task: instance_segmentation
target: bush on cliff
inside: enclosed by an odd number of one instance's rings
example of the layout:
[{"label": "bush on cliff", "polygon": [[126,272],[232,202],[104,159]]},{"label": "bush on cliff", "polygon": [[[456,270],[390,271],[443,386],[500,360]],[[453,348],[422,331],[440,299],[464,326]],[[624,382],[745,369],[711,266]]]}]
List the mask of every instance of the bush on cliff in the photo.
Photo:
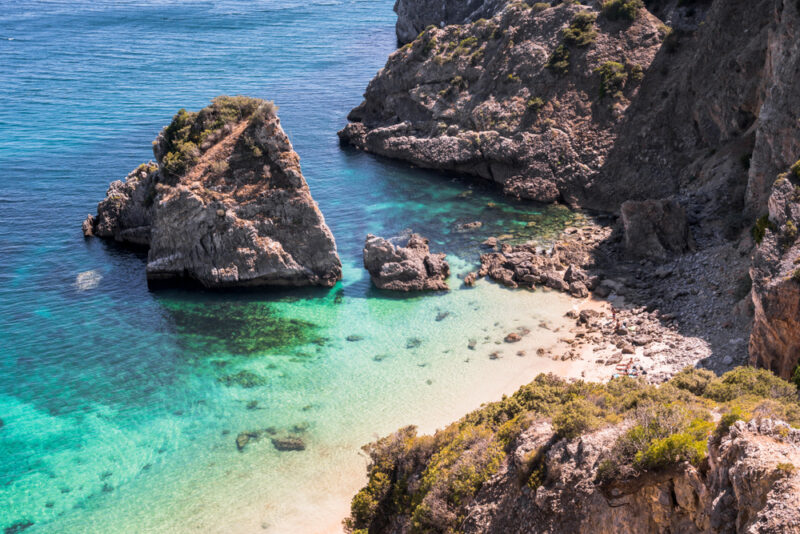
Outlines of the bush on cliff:
[{"label": "bush on cliff", "polygon": [[644,7],[642,0],[608,0],[602,3],[601,10],[604,16],[611,20],[623,20],[632,21],[636,19],[640,9]]},{"label": "bush on cliff", "polygon": [[213,99],[211,105],[197,112],[190,112],[181,108],[163,132],[165,146],[164,155],[161,159],[160,164],[168,176],[178,177],[185,173],[208,148],[221,138],[221,131],[225,126],[232,125],[247,118],[252,118],[258,114],[262,118],[275,113],[275,104],[258,99],[242,96],[220,96]]},{"label": "bush on cliff", "polygon": [[[579,381],[570,383],[552,375],[541,375],[509,397],[486,405],[431,436],[417,436],[414,427],[407,427],[364,448],[371,458],[368,483],[353,499],[350,516],[344,524],[349,532],[384,531],[392,520],[411,525],[411,532],[457,532],[467,506],[484,485],[501,467],[523,433],[537,421],[551,421],[553,432],[550,442],[530,452],[521,466],[520,482],[534,489],[547,481],[547,451],[551,444],[563,439],[574,439],[602,427],[626,420],[629,429],[622,433],[597,470],[598,481],[603,482],[648,471],[658,471],[683,462],[698,464],[706,457],[709,438],[720,439],[735,420],[753,417],[778,417],[796,426],[800,425],[800,404],[795,386],[764,370],[738,368],[718,378],[706,370],[686,369],[666,384],[655,386],[626,376],[602,384]],[[713,424],[713,412],[722,412],[721,423]]]},{"label": "bush on cliff", "polygon": [[625,66],[620,63],[612,61],[607,61],[594,71],[600,76],[600,85],[599,94],[601,99],[609,95],[615,98],[620,98],[622,95],[622,91],[627,81],[628,77]]},{"label": "bush on cliff", "polygon": [[594,29],[594,24],[596,19],[596,15],[587,11],[581,11],[575,14],[569,26],[563,30],[562,35],[564,41],[567,45],[581,47],[587,47],[595,42],[598,34]]}]

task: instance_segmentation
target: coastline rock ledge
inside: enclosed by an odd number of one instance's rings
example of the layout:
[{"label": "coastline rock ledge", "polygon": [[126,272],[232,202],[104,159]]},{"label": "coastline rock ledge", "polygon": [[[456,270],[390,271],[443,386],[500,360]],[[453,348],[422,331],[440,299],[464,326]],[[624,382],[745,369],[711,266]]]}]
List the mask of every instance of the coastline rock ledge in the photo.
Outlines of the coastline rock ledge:
[{"label": "coastline rock ledge", "polygon": [[254,98],[221,96],[214,99],[211,105],[197,112],[180,110],[152,144],[157,163],[142,164],[123,181],[112,182],[96,216],[89,215],[83,225],[84,234],[113,239],[123,243],[148,247],[147,278],[151,287],[189,281],[210,288],[261,286],[333,286],[341,277],[341,265],[333,236],[311,195],[300,169],[299,159],[281,125],[273,103]]},{"label": "coastline rock ledge", "polygon": [[449,265],[445,260],[445,254],[430,254],[427,238],[411,233],[389,240],[369,234],[367,235],[363,252],[364,266],[369,271],[373,284],[380,289],[405,291],[440,290],[448,290],[447,279],[449,272]]}]

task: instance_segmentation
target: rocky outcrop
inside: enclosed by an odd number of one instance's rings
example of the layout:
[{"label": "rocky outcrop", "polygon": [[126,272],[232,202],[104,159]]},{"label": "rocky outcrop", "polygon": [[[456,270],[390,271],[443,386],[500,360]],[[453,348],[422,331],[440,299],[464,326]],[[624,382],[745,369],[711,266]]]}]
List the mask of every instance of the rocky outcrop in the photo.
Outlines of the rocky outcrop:
[{"label": "rocky outcrop", "polygon": [[449,272],[449,266],[445,259],[445,254],[432,254],[429,250],[428,239],[416,234],[411,233],[389,240],[369,234],[366,239],[363,254],[364,266],[368,271],[375,286],[381,289],[404,291],[448,290],[447,279]]},{"label": "rocky outcrop", "polygon": [[404,44],[411,42],[425,29],[431,25],[439,27],[454,24],[462,24],[475,21],[482,18],[491,18],[508,0],[396,0],[394,10],[397,14],[396,31],[398,42]]},{"label": "rocky outcrop", "polygon": [[[757,0],[753,2],[650,0],[633,23],[600,15],[586,33],[571,18],[581,9],[598,14],[600,1],[583,7],[565,3],[548,8],[539,2],[529,11],[522,2],[505,5],[490,20],[426,30],[406,48],[396,51],[366,90],[365,101],[350,114],[350,123],[340,134],[343,140],[365,150],[436,169],[446,169],[476,175],[501,184],[508,194],[549,202],[561,199],[571,204],[617,212],[622,201],[664,198],[691,191],[702,218],[720,220],[727,214],[742,214],[752,219],[764,211],[773,178],[800,155],[800,125],[788,110],[800,106],[795,88],[800,61],[800,8],[794,0]],[[436,2],[437,9],[447,9],[449,2]]]},{"label": "rocky outcrop", "polygon": [[[621,532],[643,534],[679,532],[683,534],[761,533],[766,534],[800,533],[800,453],[800,432],[779,421],[764,419],[749,422],[737,421],[720,441],[710,438],[708,459],[699,468],[687,462],[631,478],[603,481],[600,474],[604,459],[625,428],[610,427],[573,439],[559,439],[549,422],[534,422],[515,441],[493,476],[481,486],[474,498],[455,506],[460,530],[466,534],[614,534]],[[415,533],[412,521],[446,521],[446,511],[429,507],[412,519],[396,516],[382,517],[369,532]],[[380,451],[377,457],[385,461],[399,450],[398,470],[406,477],[401,483],[415,485],[433,475],[424,460],[413,456],[404,456],[400,447],[391,451]],[[470,462],[485,443],[473,437],[474,442],[465,453]],[[536,483],[526,482],[532,476],[540,477]]]},{"label": "rocky outcrop", "polygon": [[793,172],[783,174],[775,183],[768,203],[769,213],[759,221],[754,232],[761,243],[757,245],[753,258],[751,271],[753,304],[755,309],[753,329],[750,340],[750,357],[755,365],[767,368],[785,378],[789,378],[800,361],[800,244],[797,240],[798,226],[800,222],[800,161]]},{"label": "rocky outcrop", "polygon": [[691,249],[693,245],[685,211],[675,200],[649,200],[645,201],[625,201],[621,207],[621,218],[624,230],[625,248],[627,253],[636,258],[643,258],[663,260],[675,253],[681,253]]},{"label": "rocky outcrop", "polygon": [[[549,249],[532,244],[526,244],[514,246],[503,244],[500,252],[493,252],[481,255],[481,267],[477,273],[477,277],[489,277],[499,283],[512,288],[523,287],[532,289],[539,285],[566,292],[578,298],[587,297],[589,291],[597,286],[599,282],[598,276],[589,274],[585,270],[594,267],[595,261],[590,252],[593,241],[597,241],[608,236],[599,230],[597,234],[586,233],[586,241],[565,240],[558,243]],[[465,283],[473,285],[475,277],[470,277]]]},{"label": "rocky outcrop", "polygon": [[148,283],[158,285],[187,280],[208,287],[332,285],[341,278],[341,266],[333,237],[312,197],[300,169],[299,159],[281,126],[272,103],[245,97],[219,97],[208,107],[196,113],[181,110],[154,142],[157,163],[140,166],[123,181],[113,182],[104,200],[99,203],[97,216],[90,216],[84,223],[84,233],[149,247],[147,266]]},{"label": "rocky outcrop", "polygon": [[595,7],[564,3],[551,7],[512,3],[490,20],[480,20],[467,25],[428,29],[410,44],[392,54],[386,65],[368,85],[364,102],[348,115],[349,123],[339,134],[342,140],[360,149],[435,169],[453,170],[497,182],[510,195],[551,203],[560,199],[574,205],[593,205],[585,192],[598,177],[644,75],[667,35],[659,20],[642,8],[633,21],[613,20]]},{"label": "rocky outcrop", "polygon": [[619,431],[609,429],[570,441],[562,440],[549,448],[543,460],[547,481],[535,491],[519,484],[518,479],[525,471],[525,457],[552,439],[552,432],[546,424],[533,427],[521,438],[503,469],[480,491],[476,500],[466,510],[465,533],[539,533],[614,534],[620,532],[643,533],[800,533],[800,476],[796,470],[784,471],[777,466],[783,462],[793,466],[800,458],[800,433],[784,424],[765,420],[747,424],[738,421],[720,444],[711,443],[707,469],[698,469],[688,464],[603,487],[596,483],[598,466],[603,454],[613,443]]}]

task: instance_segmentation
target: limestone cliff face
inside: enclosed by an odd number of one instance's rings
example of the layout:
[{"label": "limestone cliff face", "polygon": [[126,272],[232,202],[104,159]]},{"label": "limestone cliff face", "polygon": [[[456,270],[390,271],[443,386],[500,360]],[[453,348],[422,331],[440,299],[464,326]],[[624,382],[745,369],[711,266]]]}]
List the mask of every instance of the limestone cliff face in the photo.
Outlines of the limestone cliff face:
[{"label": "limestone cliff face", "polygon": [[157,164],[144,165],[129,175],[125,182],[113,182],[106,197],[98,206],[98,215],[84,222],[84,232],[148,247],[147,279],[152,284],[170,283],[185,279],[210,287],[277,285],[333,285],[341,276],[341,266],[333,237],[311,195],[300,169],[299,160],[281,126],[273,105],[264,101],[242,97],[221,97],[198,113],[179,112],[153,143]]},{"label": "limestone cliff face", "polygon": [[438,26],[467,23],[483,18],[491,18],[508,0],[396,0],[394,10],[397,14],[396,32],[399,44],[405,44],[411,42],[426,28],[431,25]]},{"label": "limestone cliff face", "polygon": [[548,202],[562,199],[571,204],[587,204],[584,189],[594,180],[616,138],[631,100],[636,98],[639,84],[666,36],[659,20],[642,8],[634,20],[612,20],[592,7],[566,3],[544,9],[528,8],[526,4],[510,4],[494,18],[462,26],[428,29],[410,45],[395,52],[367,89],[364,102],[349,114],[350,123],[339,136],[358,148],[430,168],[454,170],[498,182],[511,195]]},{"label": "limestone cliff face", "polygon": [[798,226],[800,219],[800,177],[793,173],[785,173],[774,184],[768,204],[769,208],[768,223],[762,218],[763,240],[756,248],[753,258],[751,273],[753,284],[752,294],[755,312],[753,329],[750,341],[750,353],[752,362],[756,365],[767,368],[788,379],[800,361],[800,245],[797,241]]},{"label": "limestone cliff face", "polygon": [[598,207],[613,210],[626,198],[655,198],[693,190],[708,208],[704,218],[719,218],[719,211],[746,212],[752,219],[765,209],[770,185],[779,172],[795,161],[800,153],[800,125],[788,110],[798,106],[800,96],[794,88],[800,67],[797,33],[800,29],[800,8],[794,0],[758,0],[754,2],[715,1],[697,3],[700,7],[692,18],[686,14],[687,7],[665,12],[663,16],[681,21],[657,55],[643,81],[637,98],[630,108],[620,134],[598,178],[589,189],[589,194],[600,199]]}]

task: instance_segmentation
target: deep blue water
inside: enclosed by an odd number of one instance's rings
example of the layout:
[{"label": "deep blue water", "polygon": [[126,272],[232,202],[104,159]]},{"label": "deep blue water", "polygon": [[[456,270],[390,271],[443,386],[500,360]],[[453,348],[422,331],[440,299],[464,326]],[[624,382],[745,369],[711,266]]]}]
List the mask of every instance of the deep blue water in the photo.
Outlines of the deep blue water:
[{"label": "deep blue water", "polygon": [[[219,385],[225,369],[249,368],[278,379],[255,390],[263,404],[275,403],[268,422],[287,425],[310,405],[305,393],[331,381],[347,345],[330,342],[346,325],[368,333],[385,331],[363,355],[370,363],[399,325],[427,324],[435,306],[478,310],[473,301],[461,296],[394,298],[373,291],[359,263],[365,233],[395,233],[409,226],[430,237],[435,248],[447,251],[463,273],[476,262],[480,240],[501,233],[543,236],[569,219],[564,210],[515,203],[452,176],[443,176],[341,148],[336,135],[369,81],[395,46],[393,0],[285,1],[53,1],[1,2],[0,20],[0,420],[0,528],[32,522],[34,531],[80,531],[121,492],[148,491],[148,473],[186,464],[197,442],[211,440],[220,450],[231,442],[220,433],[254,421],[254,412],[240,409],[249,390]],[[304,174],[336,238],[345,267],[345,280],[332,290],[242,294],[149,292],[144,281],[144,255],[80,235],[80,223],[102,197],[109,184],[151,157],[151,141],[179,108],[200,109],[218,94],[244,94],[276,101],[283,126],[300,156]],[[348,430],[323,426],[333,418],[331,408],[316,420],[321,443]],[[451,231],[455,223],[484,220],[480,233],[466,235]],[[88,272],[98,284],[81,285],[79,275]],[[386,415],[387,426],[401,423]]]}]

